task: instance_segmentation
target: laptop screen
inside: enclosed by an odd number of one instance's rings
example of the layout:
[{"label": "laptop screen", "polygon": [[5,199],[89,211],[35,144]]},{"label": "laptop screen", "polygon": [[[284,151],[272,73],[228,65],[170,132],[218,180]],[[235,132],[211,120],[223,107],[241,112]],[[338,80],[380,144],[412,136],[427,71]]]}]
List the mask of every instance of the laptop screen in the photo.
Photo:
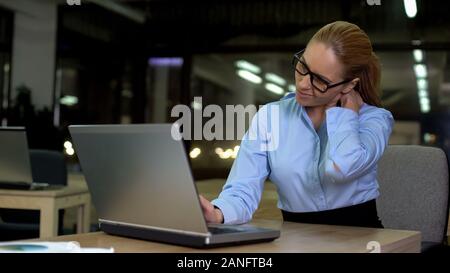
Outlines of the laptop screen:
[{"label": "laptop screen", "polygon": [[32,177],[29,152],[27,138],[25,128],[21,127],[0,127],[0,182],[5,182],[12,183],[17,182],[24,183],[24,182],[32,184]]},{"label": "laptop screen", "polygon": [[68,126],[84,174],[98,215],[101,220],[165,229],[169,229],[203,233],[207,233],[207,227],[204,219],[184,148],[181,141],[171,138],[171,124],[147,124],[143,125],[104,125]]}]

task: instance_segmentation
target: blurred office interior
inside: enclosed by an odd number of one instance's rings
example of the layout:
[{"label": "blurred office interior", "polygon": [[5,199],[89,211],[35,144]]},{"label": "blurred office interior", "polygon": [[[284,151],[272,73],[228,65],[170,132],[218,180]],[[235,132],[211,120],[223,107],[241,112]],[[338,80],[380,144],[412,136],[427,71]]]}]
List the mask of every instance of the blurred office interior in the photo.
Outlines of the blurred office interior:
[{"label": "blurred office interior", "polygon": [[[382,100],[384,107],[393,113],[396,123],[390,144],[417,144],[441,147],[448,153],[450,149],[450,31],[449,2],[428,0],[405,1],[337,0],[230,0],[212,1],[152,0],[0,0],[0,120],[2,126],[26,126],[30,149],[49,149],[64,153],[69,172],[77,174],[81,171],[67,128],[70,124],[103,124],[168,123],[178,119],[171,116],[171,109],[178,104],[188,105],[194,111],[200,111],[207,105],[215,104],[225,109],[225,105],[262,105],[279,99],[287,93],[295,90],[293,70],[291,64],[292,55],[305,47],[309,39],[322,26],[335,20],[346,20],[358,25],[367,32],[382,63]],[[200,180],[205,179],[226,178],[239,147],[239,140],[194,140],[185,142],[195,178]],[[416,9],[408,9],[406,2],[414,2]],[[201,104],[193,97],[202,97]]]}]

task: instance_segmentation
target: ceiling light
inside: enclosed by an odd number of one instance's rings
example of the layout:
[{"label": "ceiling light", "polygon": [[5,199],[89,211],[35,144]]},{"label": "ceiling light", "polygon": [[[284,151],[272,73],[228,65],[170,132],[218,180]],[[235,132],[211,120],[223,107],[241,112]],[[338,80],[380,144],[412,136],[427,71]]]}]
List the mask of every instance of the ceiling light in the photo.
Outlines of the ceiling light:
[{"label": "ceiling light", "polygon": [[296,88],[294,84],[290,84],[288,87],[288,90],[291,92],[296,92]]},{"label": "ceiling light", "polygon": [[417,85],[419,90],[422,89],[422,90],[427,89],[428,89],[428,81],[425,79],[418,79],[417,81]]},{"label": "ceiling light", "polygon": [[260,84],[262,81],[261,77],[258,76],[248,71],[244,70],[238,70],[237,72],[238,76],[239,76],[244,79],[251,82],[256,84]]},{"label": "ceiling light", "polygon": [[64,148],[68,149],[73,147],[71,142],[69,141],[65,141],[64,144]]},{"label": "ceiling light", "polygon": [[266,85],[265,83],[265,88],[269,91],[278,95],[283,95],[284,93],[284,89],[279,86],[271,83],[267,83]]},{"label": "ceiling light", "polygon": [[261,71],[260,67],[257,66],[247,61],[243,60],[239,60],[235,62],[236,67],[237,67],[240,69],[246,70],[256,74],[260,73]]},{"label": "ceiling light", "polygon": [[266,73],[265,75],[265,79],[279,85],[284,86],[286,84],[286,80],[279,76],[273,73]]},{"label": "ceiling light", "polygon": [[420,104],[423,105],[427,105],[425,104],[429,105],[430,103],[430,101],[428,97],[421,97],[420,100]]},{"label": "ceiling light", "polygon": [[181,67],[183,64],[183,58],[179,57],[152,57],[148,59],[148,64],[153,67]]},{"label": "ceiling light", "polygon": [[195,110],[202,110],[202,103],[199,102],[194,100],[194,101],[191,102],[191,107]]},{"label": "ceiling light", "polygon": [[191,158],[194,158],[192,159],[199,157],[197,156],[201,154],[201,150],[199,148],[195,148],[189,153],[191,154],[189,154]]},{"label": "ceiling light", "polygon": [[406,14],[409,18],[414,18],[416,16],[417,12],[417,5],[415,0],[404,0],[404,6]]},{"label": "ceiling light", "polygon": [[60,103],[64,105],[71,106],[72,106],[78,103],[78,98],[75,96],[65,95],[67,96],[65,96],[61,98],[60,99]]},{"label": "ceiling light", "polygon": [[427,76],[427,69],[426,65],[422,64],[416,64],[415,66],[414,64],[414,69],[416,76],[416,78],[426,78]]},{"label": "ceiling light", "polygon": [[419,90],[418,93],[419,98],[429,97],[428,96],[428,92],[425,90]]},{"label": "ceiling light", "polygon": [[419,49],[415,49],[414,51],[413,49],[413,55],[416,63],[419,63],[423,61],[423,51]]},{"label": "ceiling light", "polygon": [[421,112],[424,113],[428,113],[430,110],[430,105],[428,104],[421,104],[420,106],[421,108]]}]

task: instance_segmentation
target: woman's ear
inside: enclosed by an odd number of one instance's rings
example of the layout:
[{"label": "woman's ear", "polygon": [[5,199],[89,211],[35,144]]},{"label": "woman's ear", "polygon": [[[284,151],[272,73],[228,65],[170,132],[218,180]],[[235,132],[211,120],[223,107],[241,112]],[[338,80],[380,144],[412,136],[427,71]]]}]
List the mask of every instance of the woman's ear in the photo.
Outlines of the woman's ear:
[{"label": "woman's ear", "polygon": [[356,78],[354,79],[350,82],[349,82],[341,93],[343,94],[347,94],[348,93],[357,86],[360,80],[359,78]]},{"label": "woman's ear", "polygon": [[358,86],[360,82],[360,78],[355,78],[355,79],[351,81],[352,85],[352,89],[356,89],[354,88]]}]

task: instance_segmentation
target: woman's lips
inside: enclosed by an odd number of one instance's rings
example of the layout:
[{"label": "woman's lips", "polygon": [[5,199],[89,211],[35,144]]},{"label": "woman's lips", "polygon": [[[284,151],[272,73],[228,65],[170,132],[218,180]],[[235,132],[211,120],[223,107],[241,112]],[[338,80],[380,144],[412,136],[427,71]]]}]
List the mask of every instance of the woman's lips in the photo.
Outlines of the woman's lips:
[{"label": "woman's lips", "polygon": [[307,94],[300,91],[296,91],[302,96],[306,96],[311,97],[313,96],[311,94]]}]

